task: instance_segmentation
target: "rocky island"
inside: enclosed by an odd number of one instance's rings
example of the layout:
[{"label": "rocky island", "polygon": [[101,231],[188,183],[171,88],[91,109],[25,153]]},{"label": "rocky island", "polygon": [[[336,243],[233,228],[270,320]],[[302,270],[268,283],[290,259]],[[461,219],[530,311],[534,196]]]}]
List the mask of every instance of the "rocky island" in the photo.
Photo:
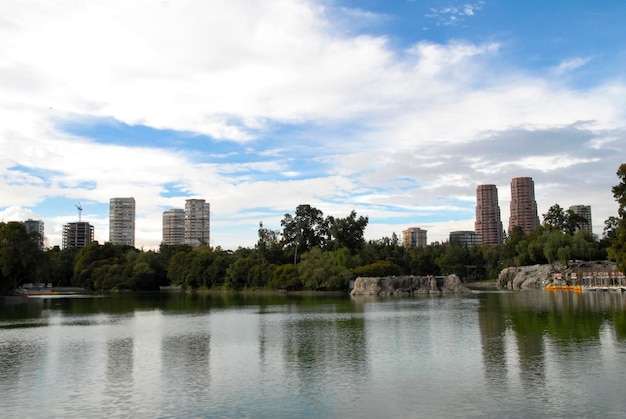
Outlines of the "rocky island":
[{"label": "rocky island", "polygon": [[610,273],[616,270],[615,262],[605,261],[580,262],[576,261],[565,265],[558,263],[505,268],[500,273],[497,280],[497,285],[499,288],[512,289],[531,289],[544,288],[549,285],[560,285],[580,283],[585,285],[586,278],[591,278],[588,280],[597,280],[598,273]]},{"label": "rocky island", "polygon": [[354,285],[350,294],[353,296],[401,296],[424,295],[434,294],[438,295],[445,294],[450,294],[471,293],[470,289],[464,286],[458,276],[454,275],[446,276],[401,276],[379,277],[359,277],[354,281]]}]

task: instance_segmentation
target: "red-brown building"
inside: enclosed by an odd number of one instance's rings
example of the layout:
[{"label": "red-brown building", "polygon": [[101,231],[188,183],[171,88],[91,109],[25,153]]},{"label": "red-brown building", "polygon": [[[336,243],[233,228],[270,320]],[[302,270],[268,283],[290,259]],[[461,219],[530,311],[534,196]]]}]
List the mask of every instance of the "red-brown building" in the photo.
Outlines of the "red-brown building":
[{"label": "red-brown building", "polygon": [[498,200],[498,193],[496,185],[488,184],[483,185],[478,185],[476,192],[476,200],[477,198],[476,210],[475,233],[482,236],[482,242],[488,245],[501,244],[503,241],[503,228]]},{"label": "red-brown building", "polygon": [[537,206],[535,198],[534,183],[532,177],[518,177],[511,180],[511,199],[509,225],[508,231],[511,232],[514,226],[520,226],[526,235],[532,232],[539,226],[539,220],[537,210]]}]

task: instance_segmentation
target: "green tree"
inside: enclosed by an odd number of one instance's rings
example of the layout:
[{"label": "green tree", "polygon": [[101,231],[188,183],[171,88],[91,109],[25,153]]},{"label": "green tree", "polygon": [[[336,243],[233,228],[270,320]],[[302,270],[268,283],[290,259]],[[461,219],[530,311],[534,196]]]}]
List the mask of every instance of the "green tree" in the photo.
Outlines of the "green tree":
[{"label": "green tree", "polygon": [[468,268],[472,267],[474,272],[481,278],[483,275],[483,270],[484,262],[482,258],[482,253],[480,247],[477,246],[470,248],[464,246],[450,245],[445,246],[445,252],[436,258],[435,262],[439,267],[441,272],[445,274],[455,274],[460,278],[466,278],[468,275]]},{"label": "green tree", "polygon": [[614,216],[610,216],[604,223],[603,238],[610,240],[617,238],[618,234],[619,222],[619,218]]},{"label": "green tree", "polygon": [[542,215],[544,220],[543,225],[546,230],[557,230],[565,234],[574,235],[579,228],[588,221],[582,216],[569,209],[565,210],[557,204],[550,207],[547,213]]},{"label": "green tree", "polygon": [[548,263],[552,263],[558,261],[565,265],[570,258],[571,251],[570,247],[572,240],[571,236],[564,234],[556,230],[546,232],[546,238],[543,253]]},{"label": "green tree", "polygon": [[8,295],[14,292],[17,287],[23,283],[34,281],[39,263],[41,263],[43,254],[39,247],[39,234],[35,232],[28,233],[23,224],[19,222],[0,222],[0,295]]},{"label": "green tree", "polygon": [[60,249],[59,246],[55,246],[44,253],[45,258],[47,261],[48,273],[49,281],[57,286],[70,286],[74,270],[76,258],[80,248],[75,247],[71,247],[64,249]]},{"label": "green tree", "polygon": [[302,290],[303,285],[298,274],[297,267],[292,264],[285,264],[281,265],[274,265],[272,275],[269,283],[268,284],[269,288],[274,289],[293,291],[297,291]]},{"label": "green tree", "polygon": [[566,214],[562,207],[557,204],[555,204],[549,208],[547,213],[542,214],[543,218],[543,223],[544,227],[548,230],[553,230],[564,231],[566,224]]},{"label": "green tree", "polygon": [[167,277],[171,284],[177,286],[186,286],[186,279],[195,255],[195,253],[191,251],[188,252],[184,251],[179,251],[170,257],[167,269]]},{"label": "green tree", "polygon": [[609,256],[616,261],[619,267],[622,271],[626,270],[626,164],[622,163],[618,169],[617,174],[620,183],[616,185],[612,188],[613,195],[618,203],[618,213],[619,221],[615,239],[613,241],[609,250]]},{"label": "green tree", "polygon": [[387,261],[379,261],[370,264],[358,267],[352,270],[355,277],[372,277],[393,276],[397,276],[402,275],[402,268],[395,264],[391,262]]},{"label": "green tree", "polygon": [[301,204],[296,209],[295,215],[286,214],[281,222],[283,229],[283,241],[286,246],[292,248],[294,252],[294,264],[297,263],[298,255],[301,255],[314,247],[324,247],[329,233],[327,220],[323,216],[323,212],[320,210],[307,204]]},{"label": "green tree", "polygon": [[252,285],[253,268],[260,263],[257,253],[251,249],[245,248],[239,248],[234,255],[234,261],[230,264],[226,270],[225,283],[229,288],[236,289],[241,289]]},{"label": "green tree", "polygon": [[357,213],[353,210],[348,217],[342,218],[335,218],[331,216],[328,217],[327,222],[330,227],[330,231],[332,248],[336,250],[342,248],[348,248],[353,254],[362,249],[365,242],[364,237],[364,231],[368,223],[368,217],[361,216],[357,218]]},{"label": "green tree", "polygon": [[348,283],[352,276],[351,272],[341,261],[342,257],[338,257],[337,253],[342,251],[323,252],[319,247],[315,247],[308,252],[302,255],[301,263],[298,266],[298,272],[305,289],[314,290],[343,290],[347,289]]},{"label": "green tree", "polygon": [[446,250],[446,246],[437,243],[428,245],[425,247],[419,247],[407,250],[407,256],[409,260],[410,272],[411,274],[420,276],[433,275],[441,275],[441,270],[435,261],[444,254]]},{"label": "green tree", "polygon": [[269,263],[280,263],[283,258],[283,250],[279,238],[281,232],[264,227],[262,222],[260,222],[258,232],[259,239],[256,246],[262,264]]}]

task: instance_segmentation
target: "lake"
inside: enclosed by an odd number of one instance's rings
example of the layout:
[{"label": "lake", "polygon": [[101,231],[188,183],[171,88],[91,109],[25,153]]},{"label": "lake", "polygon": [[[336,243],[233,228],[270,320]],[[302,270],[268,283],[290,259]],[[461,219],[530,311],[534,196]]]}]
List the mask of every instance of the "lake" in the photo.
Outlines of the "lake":
[{"label": "lake", "polygon": [[225,295],[193,295],[176,293],[57,297],[0,300],[0,417],[150,418],[199,417],[239,418],[312,417],[318,418],[545,417],[623,417],[626,413],[626,294],[603,292],[536,291],[502,292],[476,291],[466,296],[394,298],[352,298],[347,296]]}]

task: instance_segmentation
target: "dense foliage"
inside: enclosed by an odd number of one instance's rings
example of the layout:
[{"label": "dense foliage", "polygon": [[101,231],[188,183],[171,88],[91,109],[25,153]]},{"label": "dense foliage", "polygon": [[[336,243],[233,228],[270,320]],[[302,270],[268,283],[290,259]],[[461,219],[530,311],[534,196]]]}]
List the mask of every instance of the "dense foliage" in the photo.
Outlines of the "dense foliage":
[{"label": "dense foliage", "polygon": [[626,266],[626,164],[622,164],[617,173],[621,183],[611,189],[619,205],[618,216],[606,219],[604,232],[600,241],[583,231],[575,232],[583,220],[555,203],[543,217],[543,224],[530,234],[525,234],[519,227],[512,230],[502,245],[465,247],[452,243],[435,243],[422,248],[405,249],[400,244],[396,235],[366,242],[363,235],[369,220],[353,211],[345,218],[325,217],[322,211],[309,205],[298,205],[294,215],[286,213],[281,223],[282,231],[269,229],[260,224],[257,244],[252,248],[240,248],[234,251],[206,246],[192,247],[188,245],[163,246],[157,251],[139,251],[133,247],[93,243],[82,249],[78,248],[39,250],[37,233],[27,233],[21,223],[0,223],[0,293],[7,294],[23,283],[32,282],[52,283],[57,286],[77,286],[92,290],[155,290],[164,285],[174,285],[189,289],[347,290],[350,280],[359,276],[414,275],[430,275],[455,274],[464,279],[482,279],[495,278],[503,267],[577,260],[602,260],[608,257],[618,262],[623,270]]}]

